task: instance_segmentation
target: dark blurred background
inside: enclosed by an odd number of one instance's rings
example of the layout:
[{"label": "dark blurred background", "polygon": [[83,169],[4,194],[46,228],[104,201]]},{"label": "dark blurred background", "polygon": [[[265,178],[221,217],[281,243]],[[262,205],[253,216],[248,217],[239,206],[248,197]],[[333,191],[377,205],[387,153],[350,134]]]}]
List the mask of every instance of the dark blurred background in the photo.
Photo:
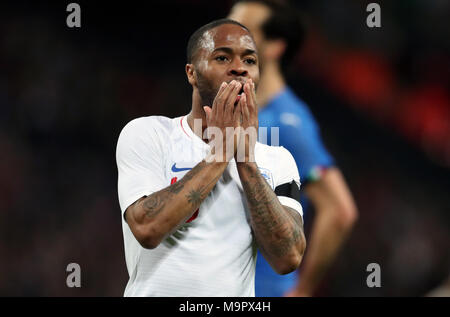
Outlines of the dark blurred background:
[{"label": "dark blurred background", "polygon": [[[120,211],[117,196],[117,171],[115,161],[115,146],[122,127],[133,118],[157,114],[173,117],[188,113],[191,106],[191,90],[184,73],[186,44],[191,33],[200,26],[227,14],[232,1],[133,1],[119,2],[77,1],[81,7],[81,29],[71,29],[66,26],[66,7],[71,1],[18,1],[0,3],[0,296],[122,296],[128,277],[125,264]],[[306,18],[308,38],[288,76],[291,86],[308,104],[319,122],[325,143],[335,157],[355,196],[360,213],[359,222],[318,293],[323,296],[422,296],[443,281],[450,272],[450,27],[450,2],[446,0],[412,0],[380,1],[382,28],[373,29],[366,27],[366,6],[370,1],[348,0],[343,1],[307,0],[295,2]],[[380,263],[382,288],[369,289],[366,285],[366,266],[372,262]],[[66,267],[71,261],[81,265],[81,288],[68,288]]]}]

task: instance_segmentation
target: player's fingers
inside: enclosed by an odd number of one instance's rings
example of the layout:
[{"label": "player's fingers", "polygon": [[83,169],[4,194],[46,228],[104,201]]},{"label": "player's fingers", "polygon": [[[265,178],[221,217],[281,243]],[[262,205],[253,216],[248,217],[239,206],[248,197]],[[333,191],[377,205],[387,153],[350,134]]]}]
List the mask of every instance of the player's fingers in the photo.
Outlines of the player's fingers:
[{"label": "player's fingers", "polygon": [[219,108],[221,108],[220,104],[222,103],[224,97],[223,96],[225,92],[229,85],[225,82],[223,82],[220,87],[218,93],[217,93],[213,103],[213,116],[216,117],[217,117],[221,109]]},{"label": "player's fingers", "polygon": [[239,101],[241,105],[241,116],[240,123],[241,121],[241,126],[245,127],[248,126],[248,111],[247,106],[248,100],[246,95],[242,93],[241,100],[239,100]]},{"label": "player's fingers", "polygon": [[[234,80],[229,84],[233,86],[232,87],[228,92],[226,97],[224,101],[224,111],[226,111],[223,115],[232,113],[233,108],[232,110],[228,107],[233,107],[240,89],[241,85],[241,83],[240,83],[235,80]],[[227,117],[228,120],[231,117]]]},{"label": "player's fingers", "polygon": [[251,79],[244,85],[244,91],[247,98],[247,106],[251,109],[249,110],[253,110],[255,103],[253,94],[252,89],[252,85],[253,83]]},{"label": "player's fingers", "polygon": [[253,107],[249,108],[251,118],[252,125],[254,125],[257,129],[258,127],[258,107],[256,95],[256,86],[254,82],[252,80],[251,84],[252,102],[252,106]]},{"label": "player's fingers", "polygon": [[233,113],[235,106],[234,106],[236,102],[237,97],[242,86],[242,84],[238,82],[235,82],[235,86],[228,97],[226,102],[225,105],[225,110],[224,114],[227,119],[231,120],[233,115]]},{"label": "player's fingers", "polygon": [[211,129],[210,128],[212,112],[213,112],[213,108],[212,110],[211,107],[205,106],[203,108],[205,112],[206,117],[207,127],[203,133],[203,137],[205,137],[208,139],[212,138],[211,137],[210,133]]},{"label": "player's fingers", "polygon": [[233,116],[234,127],[240,126],[241,125],[242,115],[242,106],[243,98],[246,99],[243,97],[242,96],[237,105],[234,109]]},{"label": "player's fingers", "polygon": [[255,110],[258,110],[257,104],[256,93],[256,89],[255,84],[252,80],[252,86],[251,88],[253,100],[253,104],[255,108]]},{"label": "player's fingers", "polygon": [[236,82],[237,81],[233,80],[227,86],[219,98],[218,105],[218,115],[222,122],[226,119],[225,116],[225,111],[227,104],[228,99],[230,95],[234,90],[236,86]]},{"label": "player's fingers", "polygon": [[216,114],[216,119],[220,121],[221,122],[223,122],[224,116],[224,109],[227,97],[229,93],[234,87],[232,82],[228,83],[226,86],[219,96],[217,96],[217,104],[215,105],[216,109],[215,108]]},{"label": "player's fingers", "polygon": [[209,106],[204,106],[203,108],[205,112],[206,118],[206,122],[209,123],[210,121],[211,114],[212,110]]},{"label": "player's fingers", "polygon": [[242,104],[242,111],[241,109],[242,114],[243,126],[246,127],[248,126],[249,122],[249,118],[248,101],[247,97],[244,93],[242,97],[241,96]]}]

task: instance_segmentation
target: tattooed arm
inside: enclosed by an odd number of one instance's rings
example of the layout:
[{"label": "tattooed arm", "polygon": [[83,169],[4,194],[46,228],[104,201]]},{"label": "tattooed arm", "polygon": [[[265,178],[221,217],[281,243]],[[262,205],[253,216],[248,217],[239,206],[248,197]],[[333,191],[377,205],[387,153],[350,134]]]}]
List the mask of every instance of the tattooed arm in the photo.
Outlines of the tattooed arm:
[{"label": "tattooed arm", "polygon": [[160,242],[175,231],[182,224],[186,222],[199,207],[202,202],[207,196],[222,175],[228,163],[207,163],[203,161],[198,164],[179,181],[159,191],[138,200],[126,210],[125,218],[132,232],[141,245],[145,248],[152,249],[158,246]]},{"label": "tattooed arm", "polygon": [[237,167],[244,190],[250,212],[250,220],[253,233],[261,252],[276,272],[280,274],[286,274],[292,272],[300,265],[306,245],[303,229],[303,225],[301,217],[297,211],[285,206],[281,205],[275,193],[262,176],[256,164],[250,162],[248,163],[238,163]]},{"label": "tattooed arm", "polygon": [[284,274],[292,272],[300,265],[306,245],[301,217],[297,211],[281,204],[277,196],[261,174],[255,162],[254,151],[256,140],[256,133],[243,133],[252,130],[256,131],[258,127],[257,107],[256,103],[255,86],[251,79],[244,86],[244,94],[240,100],[242,111],[242,121],[241,125],[244,130],[240,135],[239,149],[235,158],[240,179],[242,183],[250,212],[250,221],[253,233],[261,252],[277,273]]}]

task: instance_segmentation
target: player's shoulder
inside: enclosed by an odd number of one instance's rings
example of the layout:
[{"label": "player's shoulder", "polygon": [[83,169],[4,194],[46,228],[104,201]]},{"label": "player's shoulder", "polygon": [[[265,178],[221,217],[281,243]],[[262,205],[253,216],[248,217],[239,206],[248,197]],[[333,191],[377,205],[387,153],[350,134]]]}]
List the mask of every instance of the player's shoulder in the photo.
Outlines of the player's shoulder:
[{"label": "player's shoulder", "polygon": [[123,128],[121,132],[121,136],[126,135],[149,135],[147,134],[156,135],[160,135],[162,136],[170,134],[176,126],[177,118],[171,118],[163,116],[155,115],[151,115],[153,116],[148,116],[136,118],[128,122]]},{"label": "player's shoulder", "polygon": [[270,179],[272,179],[272,184],[276,185],[281,182],[283,182],[287,179],[298,178],[298,169],[295,160],[289,151],[282,146],[271,146],[257,142],[255,152],[256,162],[260,170],[264,172],[265,177],[271,185]]},{"label": "player's shoulder", "polygon": [[277,164],[282,164],[288,161],[293,160],[293,157],[291,153],[285,147],[281,146],[271,146],[263,143],[257,142],[256,145],[256,155],[257,155],[267,160],[268,159],[274,162],[277,162]]},{"label": "player's shoulder", "polygon": [[152,115],[154,116],[148,116],[136,118],[130,121],[126,124],[122,130],[151,130],[169,128],[173,125],[174,118],[170,118],[163,116]]},{"label": "player's shoulder", "polygon": [[148,116],[136,118],[130,121],[124,126],[119,135],[117,143],[117,151],[119,152],[123,150],[127,151],[131,148],[136,149],[150,146],[157,147],[161,150],[167,142],[167,141],[171,139],[174,134],[176,125],[176,118],[170,118],[162,116]]}]

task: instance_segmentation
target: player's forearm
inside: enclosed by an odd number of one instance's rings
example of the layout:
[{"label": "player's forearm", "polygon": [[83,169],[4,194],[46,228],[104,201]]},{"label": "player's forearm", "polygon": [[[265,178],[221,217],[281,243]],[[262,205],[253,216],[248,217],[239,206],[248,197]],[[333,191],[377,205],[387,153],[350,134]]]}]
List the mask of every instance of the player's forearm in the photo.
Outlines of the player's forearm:
[{"label": "player's forearm", "polygon": [[296,269],[301,261],[305,247],[305,243],[302,224],[298,223],[280,203],[276,195],[267,183],[259,171],[256,163],[237,163],[238,171],[244,190],[250,212],[250,217],[252,229],[257,242],[263,254],[274,269],[280,274],[286,274]]},{"label": "player's forearm", "polygon": [[305,257],[301,272],[302,276],[301,281],[297,287],[300,293],[306,295],[313,295],[324,275],[335,259],[337,254],[347,238],[357,219],[358,211],[351,193],[340,171],[335,168],[331,168],[326,171],[321,180],[307,185],[305,189],[308,196],[315,209],[315,217],[310,236],[308,252]]},{"label": "player's forearm", "polygon": [[301,281],[298,286],[299,291],[304,295],[312,296],[326,273],[348,235],[349,228],[337,225],[340,220],[335,218],[337,214],[332,210],[316,210],[316,215],[309,240],[308,251],[305,257],[301,272]]},{"label": "player's forearm", "polygon": [[203,161],[198,164],[179,181],[138,201],[133,210],[133,218],[129,222],[133,222],[135,225],[134,233],[145,247],[154,248],[181,225],[186,222],[199,207],[200,205],[215,185],[225,170],[227,163],[208,163]]}]

